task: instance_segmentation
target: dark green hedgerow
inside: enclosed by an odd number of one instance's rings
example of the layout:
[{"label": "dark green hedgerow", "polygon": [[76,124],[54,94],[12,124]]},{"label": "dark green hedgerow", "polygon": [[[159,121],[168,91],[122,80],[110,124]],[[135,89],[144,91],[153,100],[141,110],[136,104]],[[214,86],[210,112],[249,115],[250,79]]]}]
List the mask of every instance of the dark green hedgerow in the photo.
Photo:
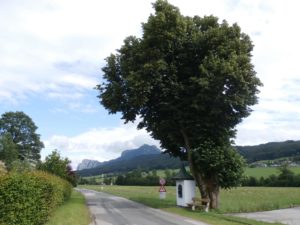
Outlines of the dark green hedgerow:
[{"label": "dark green hedgerow", "polygon": [[46,222],[52,212],[56,208],[69,198],[72,190],[71,185],[64,180],[48,173],[39,171],[19,174],[13,173],[0,177],[0,224],[11,225],[40,225]]}]

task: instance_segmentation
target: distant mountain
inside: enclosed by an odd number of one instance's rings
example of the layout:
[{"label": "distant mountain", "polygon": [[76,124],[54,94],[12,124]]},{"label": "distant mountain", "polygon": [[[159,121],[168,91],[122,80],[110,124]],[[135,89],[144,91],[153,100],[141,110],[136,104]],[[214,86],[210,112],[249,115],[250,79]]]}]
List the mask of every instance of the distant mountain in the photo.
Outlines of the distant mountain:
[{"label": "distant mountain", "polygon": [[168,168],[170,169],[179,168],[182,162],[177,158],[172,157],[167,154],[162,154],[160,150],[156,146],[144,145],[136,149],[130,150],[126,150],[122,152],[121,157],[102,163],[103,164],[94,168],[79,170],[75,172],[81,176],[91,176],[108,173],[127,172],[139,168],[143,170],[165,169]]},{"label": "distant mountain", "polygon": [[300,154],[300,141],[294,141],[288,140],[290,141],[278,142],[269,142],[269,143],[252,146],[236,146],[236,148],[241,155],[250,163],[257,161],[264,160],[273,160],[278,158],[299,156]]},{"label": "distant mountain", "polygon": [[[77,174],[81,176],[90,176],[108,173],[112,173],[125,172],[133,170],[139,168],[143,170],[166,169],[173,169],[180,168],[182,162],[177,158],[171,157],[167,154],[161,154],[159,149],[154,146],[144,145],[137,149],[129,150],[124,150],[119,158],[102,163],[96,167],[88,169],[78,170]],[[252,146],[235,146],[238,152],[246,159],[248,163],[251,163],[262,160],[272,160],[284,157],[300,157],[300,141],[286,141],[284,142],[273,142]],[[88,165],[88,162],[85,164]]]},{"label": "distant mountain", "polygon": [[113,160],[105,162],[100,162],[96,160],[94,160],[84,159],[77,167],[77,171],[86,169],[90,169],[98,167],[108,163],[115,162],[113,161],[127,160],[138,156],[147,155],[156,155],[161,154],[161,153],[160,149],[153,145],[150,146],[150,145],[145,144],[140,147],[136,149],[124,150],[121,154],[121,156]]},{"label": "distant mountain", "polygon": [[85,159],[80,163],[78,164],[77,169],[78,170],[89,169],[94,168],[103,164],[104,163],[98,162],[100,161],[94,160]]},{"label": "distant mountain", "polygon": [[160,149],[153,145],[151,146],[145,144],[138,148],[139,149],[126,150],[121,153],[121,155],[120,159],[128,159],[133,158],[137,156],[146,155],[156,155],[161,153]]}]

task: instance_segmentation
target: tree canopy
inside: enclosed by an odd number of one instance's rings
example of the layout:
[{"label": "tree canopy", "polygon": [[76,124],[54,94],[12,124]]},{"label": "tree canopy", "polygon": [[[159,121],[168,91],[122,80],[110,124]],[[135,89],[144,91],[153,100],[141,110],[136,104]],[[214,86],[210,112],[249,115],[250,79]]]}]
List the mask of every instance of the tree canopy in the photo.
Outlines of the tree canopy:
[{"label": "tree canopy", "polygon": [[[217,16],[191,17],[183,16],[178,8],[163,0],[158,0],[153,4],[156,13],[150,15],[147,22],[142,24],[143,35],[139,38],[132,36],[125,39],[123,44],[116,54],[111,54],[106,60],[106,65],[103,69],[105,82],[97,86],[101,103],[111,113],[121,112],[125,122],[134,121],[138,116],[141,120],[138,125],[139,128],[145,128],[155,139],[159,140],[163,149],[170,154],[189,160],[192,172],[200,188],[204,186],[200,184],[206,183],[202,193],[213,191],[207,189],[209,181],[216,186],[230,187],[229,183],[225,183],[218,175],[206,180],[202,168],[196,165],[205,152],[212,147],[218,149],[237,164],[227,174],[223,164],[215,168],[214,174],[219,174],[221,169],[225,171],[223,175],[234,177],[232,173],[238,175],[242,165],[241,160],[237,158],[236,152],[230,147],[236,132],[235,126],[250,114],[252,105],[257,103],[258,88],[261,84],[255,73],[251,60],[252,43],[248,35],[242,33],[240,27],[236,24],[230,25],[225,21],[219,22]],[[214,164],[215,160],[211,159],[210,164]],[[204,146],[203,143],[211,143]]]},{"label": "tree canopy", "polygon": [[10,134],[8,133],[7,133],[0,136],[0,160],[2,160],[5,164],[8,169],[10,169],[12,165],[13,162],[18,159],[18,152],[16,144],[14,143]]},{"label": "tree canopy", "polygon": [[45,162],[40,163],[37,165],[37,169],[49,172],[50,173],[58,176],[68,181],[74,186],[76,186],[76,179],[75,174],[72,170],[71,166],[70,165],[71,161],[67,158],[63,158],[57,150],[54,150],[50,155],[46,156],[45,161]]},{"label": "tree canopy", "polygon": [[36,161],[40,159],[40,152],[44,145],[40,139],[40,135],[36,133],[37,127],[29,116],[22,112],[7,112],[3,114],[0,119],[0,136],[4,135],[9,134],[12,140],[17,147],[18,153],[18,158],[22,160],[26,159],[28,160],[32,160]]}]

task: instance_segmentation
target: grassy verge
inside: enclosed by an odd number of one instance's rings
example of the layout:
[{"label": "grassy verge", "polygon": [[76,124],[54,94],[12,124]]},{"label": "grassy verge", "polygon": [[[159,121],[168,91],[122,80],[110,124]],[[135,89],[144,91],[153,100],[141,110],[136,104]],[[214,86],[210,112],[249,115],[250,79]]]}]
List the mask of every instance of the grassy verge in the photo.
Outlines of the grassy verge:
[{"label": "grassy verge", "polygon": [[245,212],[262,211],[278,209],[282,208],[286,208],[297,205],[300,205],[300,188],[289,188],[267,187],[243,187],[230,190],[222,190],[221,195],[221,203],[220,212]]},{"label": "grassy verge", "polygon": [[103,188],[99,186],[86,185],[80,187],[91,189],[98,191],[102,191],[127,198],[131,200],[139,202],[154,208],[159,208],[169,212],[172,212],[177,214],[206,222],[210,224],[221,225],[239,225],[243,224],[254,225],[277,224],[275,223],[267,223],[224,215],[220,213],[259,211],[264,210],[268,210],[287,207],[291,204],[300,204],[300,191],[296,188],[248,188],[244,187],[230,190],[223,190],[221,193],[221,205],[220,210],[208,213],[198,212],[176,207],[175,187],[167,187],[167,196],[165,200],[160,200],[159,198],[158,187],[124,186],[108,186]]},{"label": "grassy verge", "polygon": [[79,191],[73,190],[70,200],[57,209],[46,225],[87,225],[91,222],[90,217],[90,215],[83,196]]}]

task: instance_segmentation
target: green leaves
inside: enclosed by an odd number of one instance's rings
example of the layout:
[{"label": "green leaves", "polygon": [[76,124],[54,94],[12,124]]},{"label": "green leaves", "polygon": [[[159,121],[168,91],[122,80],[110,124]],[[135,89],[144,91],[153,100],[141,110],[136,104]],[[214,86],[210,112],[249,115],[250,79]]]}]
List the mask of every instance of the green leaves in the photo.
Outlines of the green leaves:
[{"label": "green leaves", "polygon": [[200,171],[202,178],[206,180],[214,179],[219,186],[223,188],[229,188],[240,184],[243,173],[244,162],[243,158],[239,155],[235,149],[228,145],[218,146],[214,143],[209,141],[205,141],[199,145],[199,147],[192,150],[192,155],[195,167]]},{"label": "green leaves", "polygon": [[11,136],[12,140],[17,147],[18,151],[18,158],[23,160],[26,159],[36,161],[40,159],[40,152],[44,145],[40,140],[40,135],[36,133],[37,127],[29,116],[22,112],[7,112],[2,115],[0,119],[0,135],[4,135],[8,134]]},{"label": "green leaves", "polygon": [[48,172],[68,181],[74,186],[76,186],[76,183],[75,174],[72,172],[70,164],[72,162],[67,158],[62,158],[60,154],[57,150],[54,150],[50,155],[46,156],[45,161],[37,165],[37,169]]},{"label": "green leaves", "polygon": [[44,224],[55,209],[57,207],[70,197],[71,191],[71,185],[67,182],[55,176],[42,172],[32,172],[30,173],[11,173],[0,178],[0,224],[15,225],[37,225]]},{"label": "green leaves", "polygon": [[17,147],[13,141],[11,136],[9,133],[5,133],[7,134],[0,135],[0,160],[1,160],[6,163],[5,164],[8,169],[10,169],[12,165],[13,161],[17,160],[18,158],[18,152]]},{"label": "green leaves", "polygon": [[230,25],[225,21],[219,22],[217,17],[212,16],[198,17],[200,16],[189,17],[183,16],[178,8],[163,0],[158,0],[153,5],[156,12],[148,17],[148,21],[142,25],[143,33],[142,38],[130,37],[126,38],[118,53],[109,57],[103,70],[106,83],[96,87],[100,91],[99,97],[102,104],[111,113],[121,112],[126,122],[141,118],[137,128],[145,128],[155,139],[159,140],[163,149],[172,155],[187,158],[190,149],[194,149],[193,154],[194,159],[189,162],[196,164],[194,173],[201,173],[206,180],[210,176],[224,187],[236,185],[241,173],[242,162],[238,155],[231,149],[230,145],[236,133],[235,126],[251,113],[251,106],[257,103],[258,88],[262,85],[255,72],[251,60],[251,53],[253,45],[248,35],[242,33],[240,27],[236,24]]}]

